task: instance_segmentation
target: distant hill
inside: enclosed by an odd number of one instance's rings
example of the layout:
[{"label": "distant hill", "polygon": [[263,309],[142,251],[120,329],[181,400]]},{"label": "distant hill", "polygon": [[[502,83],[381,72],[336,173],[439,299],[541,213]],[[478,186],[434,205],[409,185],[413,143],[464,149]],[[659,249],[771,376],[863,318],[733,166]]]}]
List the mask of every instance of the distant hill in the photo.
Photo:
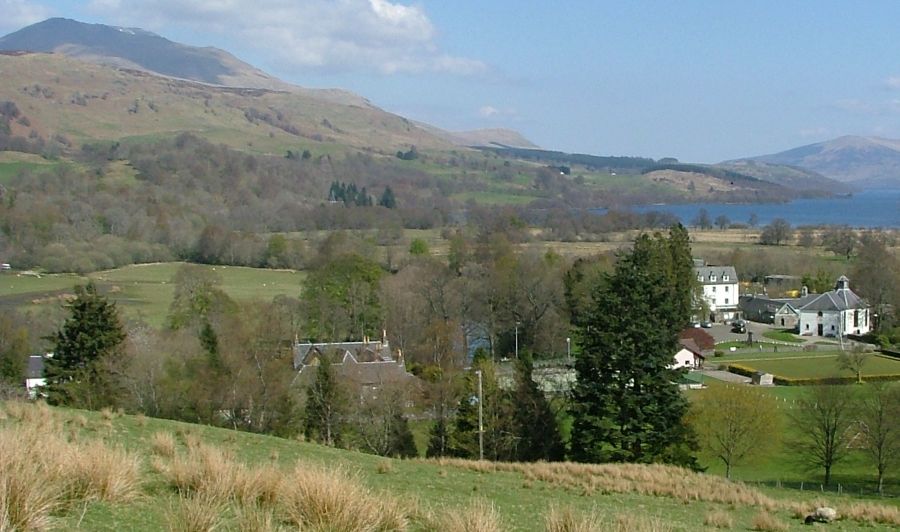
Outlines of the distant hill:
[{"label": "distant hill", "polygon": [[[747,160],[782,165],[788,165],[820,173],[825,176],[851,185],[858,188],[900,188],[900,140],[875,137],[843,136],[832,140],[803,146],[778,153],[748,158]],[[728,164],[741,164],[743,161],[729,161]]]},{"label": "distant hill", "polygon": [[538,146],[526,138],[520,133],[514,130],[502,128],[493,128],[454,132],[446,131],[424,123],[415,123],[427,131],[456,145],[460,146],[535,149],[539,148]]},{"label": "distant hill", "polygon": [[847,184],[827,177],[817,172],[798,167],[781,164],[773,164],[755,160],[744,160],[728,163],[724,163],[713,166],[797,190],[805,191],[810,195],[846,194],[853,192],[853,187]]}]

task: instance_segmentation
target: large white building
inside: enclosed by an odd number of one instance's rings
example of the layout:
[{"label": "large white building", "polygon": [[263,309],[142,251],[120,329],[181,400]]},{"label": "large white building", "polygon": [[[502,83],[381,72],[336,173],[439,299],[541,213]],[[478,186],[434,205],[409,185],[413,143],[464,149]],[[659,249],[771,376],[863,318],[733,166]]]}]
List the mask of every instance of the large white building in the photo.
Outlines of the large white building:
[{"label": "large white building", "polygon": [[841,337],[850,334],[859,335],[868,333],[871,329],[872,321],[871,310],[866,302],[850,289],[849,279],[842,275],[837,281],[834,290],[820,294],[806,302],[799,310],[799,334],[807,336],[820,336]]},{"label": "large white building", "polygon": [[698,281],[702,286],[704,299],[708,305],[710,313],[709,321],[722,321],[737,318],[739,298],[739,283],[735,268],[731,266],[695,266],[694,270]]}]

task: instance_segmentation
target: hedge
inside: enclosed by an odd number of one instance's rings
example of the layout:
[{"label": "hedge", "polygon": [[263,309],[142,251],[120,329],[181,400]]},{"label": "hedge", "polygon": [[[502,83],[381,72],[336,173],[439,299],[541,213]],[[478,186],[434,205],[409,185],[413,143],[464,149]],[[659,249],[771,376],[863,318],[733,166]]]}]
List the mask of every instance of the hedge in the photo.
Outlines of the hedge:
[{"label": "hedge", "polygon": [[[775,375],[773,379],[774,384],[785,386],[837,385],[846,384],[854,384],[858,382],[856,376],[837,377],[799,378],[791,378]],[[748,377],[752,377],[758,370],[750,367],[737,364],[731,364],[726,367],[729,372]],[[885,374],[881,375],[863,376],[864,382],[900,381],[900,374]]]}]

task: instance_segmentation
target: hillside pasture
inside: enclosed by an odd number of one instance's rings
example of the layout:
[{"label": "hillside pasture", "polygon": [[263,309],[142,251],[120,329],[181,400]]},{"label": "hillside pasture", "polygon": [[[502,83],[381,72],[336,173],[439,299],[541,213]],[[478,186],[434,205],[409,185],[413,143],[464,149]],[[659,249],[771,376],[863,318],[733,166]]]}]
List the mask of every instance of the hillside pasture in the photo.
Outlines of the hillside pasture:
[{"label": "hillside pasture", "polygon": [[[829,504],[846,516],[839,525],[842,530],[860,530],[900,524],[900,512],[894,504],[847,496],[824,496],[779,489],[759,489],[718,477],[660,465],[508,464],[458,460],[395,460],[291,440],[111,412],[92,412],[50,408],[40,404],[0,403],[0,463],[1,488],[29,479],[48,503],[40,509],[22,505],[47,528],[98,530],[186,530],[183,518],[206,516],[217,529],[270,530],[283,527],[324,530],[573,530],[552,526],[561,521],[594,524],[589,530],[713,530],[712,514],[742,530],[752,529],[755,517],[763,513],[791,528],[802,529],[802,516],[819,504]],[[98,491],[112,467],[92,468],[86,459],[90,448],[92,456],[109,456],[129,481],[126,491]],[[54,453],[23,453],[35,439]],[[84,489],[53,491],[71,480]],[[265,527],[246,527],[248,521],[271,523]]]},{"label": "hillside pasture", "polygon": [[[67,295],[72,294],[74,286],[93,280],[101,291],[117,304],[126,318],[139,318],[156,327],[162,326],[174,293],[174,286],[170,281],[182,263],[155,263],[135,265],[92,273],[85,276],[69,274],[28,275],[9,273],[0,275],[0,306],[13,307],[23,310],[41,310],[49,305],[60,305]],[[299,296],[305,274],[291,270],[276,270],[239,267],[202,265],[201,267],[218,274],[222,281],[220,287],[224,292],[237,301],[270,301],[278,295]]]}]

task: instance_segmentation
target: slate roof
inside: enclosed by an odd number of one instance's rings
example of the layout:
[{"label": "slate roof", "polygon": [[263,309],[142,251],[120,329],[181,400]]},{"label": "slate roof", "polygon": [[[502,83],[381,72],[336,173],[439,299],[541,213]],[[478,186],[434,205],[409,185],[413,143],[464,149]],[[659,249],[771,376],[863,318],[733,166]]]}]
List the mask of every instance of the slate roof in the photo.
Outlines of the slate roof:
[{"label": "slate roof", "polygon": [[302,383],[310,383],[315,377],[315,367],[324,361],[331,365],[338,379],[352,381],[361,386],[380,386],[386,383],[415,382],[416,377],[406,371],[402,354],[395,360],[392,356],[388,341],[373,341],[329,343],[297,343],[294,347],[294,367],[298,372],[296,379]]},{"label": "slate roof", "polygon": [[332,363],[342,363],[349,354],[357,362],[393,362],[388,343],[380,341],[363,341],[361,342],[317,343],[297,343],[294,347],[294,368],[298,369],[311,364],[318,358],[326,358]]},{"label": "slate roof", "polygon": [[[734,266],[703,266],[701,267],[694,267],[695,274],[699,277],[700,282],[704,285],[716,285],[733,284],[738,282],[738,277]],[[715,276],[716,281],[711,281],[712,276]],[[722,279],[727,276],[727,281]]]},{"label": "slate roof", "polygon": [[692,341],[694,346],[695,346],[701,351],[710,351],[715,349],[715,340],[713,336],[701,328],[689,327],[679,333],[678,337],[680,342],[683,339]]},{"label": "slate roof", "polygon": [[26,379],[39,379],[44,377],[44,357],[40,355],[29,356],[26,372]]},{"label": "slate roof", "polygon": [[697,356],[704,359],[706,358],[700,348],[694,340],[690,338],[680,338],[678,341],[681,346],[687,349]]},{"label": "slate roof", "polygon": [[860,297],[849,288],[849,279],[842,275],[838,280],[835,289],[821,294],[814,294],[808,297],[809,301],[799,309],[802,311],[810,311],[814,312],[823,311],[840,311],[867,308],[868,304]]}]

